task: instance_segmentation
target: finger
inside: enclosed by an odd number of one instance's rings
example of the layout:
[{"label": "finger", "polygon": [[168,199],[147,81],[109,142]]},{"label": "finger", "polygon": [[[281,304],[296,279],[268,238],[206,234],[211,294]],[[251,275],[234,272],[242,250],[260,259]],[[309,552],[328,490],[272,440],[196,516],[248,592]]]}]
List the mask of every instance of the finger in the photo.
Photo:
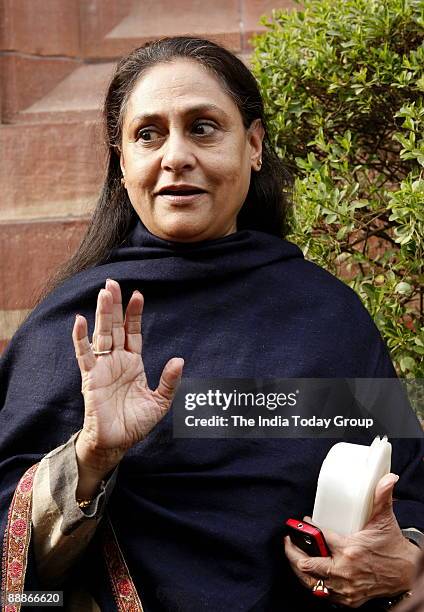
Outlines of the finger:
[{"label": "finger", "polygon": [[318,579],[322,579],[327,587],[331,592],[331,600],[338,603],[344,603],[343,594],[343,590],[346,589],[346,579],[340,578],[335,570],[335,562],[333,557],[310,557],[291,542],[289,536],[285,537],[285,546],[286,554],[297,575],[304,585],[311,589],[315,586]]},{"label": "finger", "polygon": [[374,499],[372,515],[365,528],[372,522],[386,518],[391,518],[393,513],[393,489],[399,478],[397,474],[389,473],[382,477],[377,484],[374,496]]},{"label": "finger", "polygon": [[124,320],[123,316],[122,297],[120,286],[118,282],[107,278],[105,288],[112,294],[113,302],[112,332],[112,344],[113,348],[121,349],[124,348],[125,341]]},{"label": "finger", "polygon": [[330,557],[307,557],[306,559],[304,558],[300,559],[297,564],[298,569],[303,572],[315,577],[316,578],[326,579],[331,573],[333,565],[333,559]]},{"label": "finger", "polygon": [[[341,536],[335,532],[331,530],[326,528],[327,529],[321,529],[322,533],[327,544],[331,552],[338,550],[344,547],[346,542],[345,541],[345,537]],[[313,522],[311,517],[307,515],[303,517],[303,521],[311,524],[317,527],[316,523]]]},{"label": "finger", "polygon": [[290,562],[300,571],[314,576],[317,578],[327,578],[329,574],[329,570],[331,569],[332,561],[331,557],[311,557],[292,543],[289,536],[286,536],[285,541],[285,548],[286,554]]},{"label": "finger", "polygon": [[134,291],[127,306],[126,310],[124,326],[125,332],[125,347],[127,350],[141,355],[142,347],[141,322],[144,299],[142,295],[139,291]]},{"label": "finger", "polygon": [[173,400],[181,380],[183,367],[184,367],[184,360],[181,358],[172,358],[164,367],[158,386],[155,392],[160,398],[165,400],[170,404]]},{"label": "finger", "polygon": [[95,317],[95,327],[93,335],[93,346],[96,351],[104,351],[112,349],[113,345],[112,340],[113,297],[109,291],[102,289],[98,295],[96,312]]},{"label": "finger", "polygon": [[332,554],[338,551],[343,550],[346,545],[346,537],[340,535],[334,531],[324,527],[321,531],[323,535],[329,549]]},{"label": "finger", "polygon": [[[289,536],[286,536],[284,540],[286,554],[296,574],[300,580],[307,588],[312,589],[316,584],[318,579],[323,580],[328,589],[330,589],[332,601],[336,601],[335,597],[339,593],[341,593],[346,584],[346,580],[341,580],[335,575],[334,568],[334,560],[332,557],[328,558],[310,557],[291,542]],[[325,566],[320,568],[316,567],[316,571],[305,571],[304,567],[312,569],[312,565],[315,561],[324,562]],[[341,604],[342,599],[337,599]]]},{"label": "finger", "polygon": [[92,369],[96,363],[96,358],[93,353],[88,337],[88,328],[86,319],[80,315],[76,315],[75,323],[74,323],[72,335],[75,352],[81,372],[86,372]]},{"label": "finger", "polygon": [[297,567],[299,562],[306,560],[309,558],[307,554],[299,548],[291,541],[290,536],[286,536],[284,539],[284,545],[286,554],[290,562]]},{"label": "finger", "polygon": [[285,536],[284,541],[285,553],[293,569],[297,575],[304,585],[308,588],[312,588],[316,582],[316,580],[307,574],[302,571],[299,567],[299,563],[304,560],[308,559],[308,555],[302,551],[292,543],[289,536]]}]

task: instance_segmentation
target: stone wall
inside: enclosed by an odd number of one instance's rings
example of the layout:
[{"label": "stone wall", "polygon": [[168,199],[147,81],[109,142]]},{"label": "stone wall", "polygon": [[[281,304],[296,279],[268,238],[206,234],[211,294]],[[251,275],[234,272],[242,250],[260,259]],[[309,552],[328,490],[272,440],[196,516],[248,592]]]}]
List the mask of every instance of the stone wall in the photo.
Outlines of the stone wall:
[{"label": "stone wall", "polygon": [[250,36],[261,29],[258,25],[259,16],[280,7],[291,7],[295,4],[288,0],[216,0],[210,2],[192,0],[0,0],[0,180],[2,196],[0,202],[0,352],[4,348],[49,276],[70,256],[77,246],[83,233],[102,180],[104,155],[99,119],[103,94],[117,58],[147,41],[166,35],[190,34],[207,37],[227,46],[248,61]]}]

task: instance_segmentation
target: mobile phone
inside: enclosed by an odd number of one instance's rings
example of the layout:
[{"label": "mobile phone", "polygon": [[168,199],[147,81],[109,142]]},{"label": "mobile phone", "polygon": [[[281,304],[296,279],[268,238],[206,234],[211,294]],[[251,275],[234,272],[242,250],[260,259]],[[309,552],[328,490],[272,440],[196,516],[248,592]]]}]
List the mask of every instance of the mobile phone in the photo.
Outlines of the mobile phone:
[{"label": "mobile phone", "polygon": [[290,536],[291,542],[310,556],[315,556],[326,557],[331,556],[331,554],[323,534],[319,528],[309,523],[295,519],[288,519],[285,524],[286,528],[286,533]]}]

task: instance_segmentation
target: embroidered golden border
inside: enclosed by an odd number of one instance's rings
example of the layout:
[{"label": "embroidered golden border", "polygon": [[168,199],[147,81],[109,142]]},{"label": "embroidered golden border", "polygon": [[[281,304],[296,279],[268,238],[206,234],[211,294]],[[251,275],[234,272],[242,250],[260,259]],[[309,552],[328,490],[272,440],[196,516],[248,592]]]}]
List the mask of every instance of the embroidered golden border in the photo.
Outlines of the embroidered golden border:
[{"label": "embroidered golden border", "polygon": [[[31,524],[32,490],[34,476],[39,464],[37,463],[29,468],[21,478],[15,490],[9,511],[7,524],[4,539],[2,566],[2,592],[5,597],[9,594],[22,594],[24,587],[29,545],[31,536]],[[21,608],[20,604],[7,604],[2,606],[3,612],[18,612]]]},{"label": "embroidered golden border", "polygon": [[143,612],[143,608],[139,597],[120,548],[112,525],[110,521],[109,517],[105,517],[105,522],[103,534],[103,546],[104,556],[116,604],[119,612]]},{"label": "embroidered golden border", "polygon": [[[37,463],[30,467],[21,478],[15,490],[9,510],[8,519],[4,537],[4,541],[2,565],[2,592],[5,596],[9,594],[22,594],[24,589],[25,577],[27,565],[29,545],[31,537],[31,526],[32,492],[34,477],[39,464]],[[143,608],[139,597],[120,548],[112,525],[108,517],[105,517],[105,524],[103,532],[103,550],[106,564],[118,612],[143,612]],[[2,606],[2,612],[20,612],[21,604],[6,604]]]}]

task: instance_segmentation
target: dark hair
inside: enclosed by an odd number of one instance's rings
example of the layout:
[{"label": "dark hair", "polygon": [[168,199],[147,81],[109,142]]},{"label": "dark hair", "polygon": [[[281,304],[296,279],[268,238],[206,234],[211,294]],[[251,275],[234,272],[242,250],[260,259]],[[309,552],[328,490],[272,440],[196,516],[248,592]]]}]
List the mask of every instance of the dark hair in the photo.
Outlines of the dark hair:
[{"label": "dark hair", "polygon": [[265,131],[261,171],[252,173],[248,194],[237,219],[237,228],[257,230],[284,237],[286,229],[286,215],[289,205],[290,175],[273,149],[267,131],[262,99],[256,80],[241,60],[224,48],[208,40],[181,36],[160,39],[136,49],[119,61],[107,92],[103,111],[106,141],[108,148],[107,172],[100,196],[85,235],[77,252],[59,271],[49,284],[44,294],[72,275],[105,260],[109,251],[123,242],[138,218],[122,185],[119,152],[121,143],[123,119],[127,102],[140,76],[148,69],[159,63],[168,62],[180,57],[198,62],[212,72],[220,81],[224,89],[237,105],[247,129],[256,118],[261,120]]}]

